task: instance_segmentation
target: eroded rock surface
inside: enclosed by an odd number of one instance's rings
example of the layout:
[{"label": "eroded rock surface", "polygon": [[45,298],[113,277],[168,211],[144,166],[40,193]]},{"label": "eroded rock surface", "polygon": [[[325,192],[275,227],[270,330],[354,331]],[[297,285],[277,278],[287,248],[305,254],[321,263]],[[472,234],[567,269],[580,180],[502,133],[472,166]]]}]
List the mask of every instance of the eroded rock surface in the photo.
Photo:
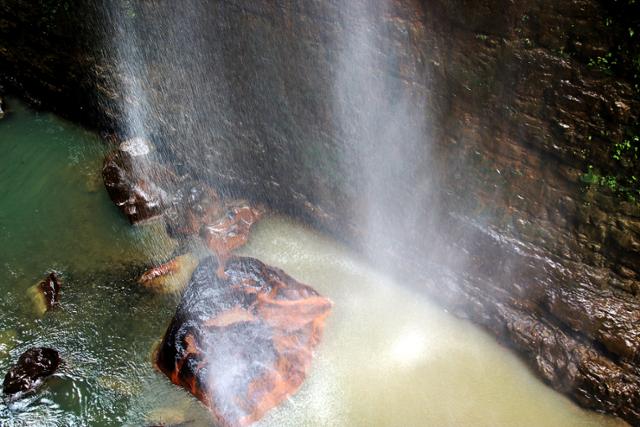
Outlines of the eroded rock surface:
[{"label": "eroded rock surface", "polygon": [[43,383],[46,378],[54,374],[60,365],[61,360],[57,351],[49,348],[31,348],[24,352],[19,358],[17,362],[9,371],[4,378],[3,387],[3,393],[11,399],[19,399],[22,395],[36,391]]},{"label": "eroded rock surface", "polygon": [[325,318],[329,315],[332,303],[313,289],[296,281],[281,270],[266,265],[256,259],[233,256],[226,264],[223,278],[217,274],[218,265],[213,257],[204,260],[196,270],[159,348],[156,360],[157,365],[174,383],[182,386],[209,407],[217,423],[227,426],[244,426],[258,420],[268,411],[297,391],[309,372],[313,351],[320,341]]}]

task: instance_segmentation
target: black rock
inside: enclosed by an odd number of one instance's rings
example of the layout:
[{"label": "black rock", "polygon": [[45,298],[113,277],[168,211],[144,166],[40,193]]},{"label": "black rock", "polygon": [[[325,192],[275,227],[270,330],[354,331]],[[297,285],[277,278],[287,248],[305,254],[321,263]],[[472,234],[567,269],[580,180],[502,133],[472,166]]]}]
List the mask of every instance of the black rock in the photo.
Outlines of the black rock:
[{"label": "black rock", "polygon": [[3,384],[3,393],[12,398],[19,398],[24,394],[34,392],[41,386],[45,379],[55,373],[60,364],[61,360],[57,351],[50,348],[30,348],[21,355],[16,363],[9,371],[6,375]]}]

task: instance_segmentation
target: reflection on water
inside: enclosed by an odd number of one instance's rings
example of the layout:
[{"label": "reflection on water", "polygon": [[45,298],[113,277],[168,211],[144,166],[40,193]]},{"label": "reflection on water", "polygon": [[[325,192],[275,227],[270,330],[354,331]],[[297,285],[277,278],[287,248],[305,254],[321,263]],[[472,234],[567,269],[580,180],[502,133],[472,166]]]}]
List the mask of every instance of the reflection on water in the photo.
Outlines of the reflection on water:
[{"label": "reflection on water", "polygon": [[[169,382],[151,367],[150,355],[175,310],[176,296],[149,294],[134,282],[155,243],[164,239],[158,225],[132,229],[108,199],[98,176],[104,150],[96,136],[48,115],[31,113],[13,102],[14,114],[0,123],[0,236],[0,373],[4,373],[26,347],[46,345],[58,349],[66,362],[60,373],[37,394],[10,407],[0,403],[0,426],[38,425],[142,426],[152,421],[193,426],[210,424],[207,412],[195,399]],[[265,426],[341,425],[564,426],[616,425],[614,421],[580,409],[539,382],[512,354],[495,343],[491,337],[469,324],[451,317],[418,295],[377,274],[339,245],[301,226],[277,217],[260,222],[243,252],[277,266],[331,298],[335,304],[309,378],[299,393],[260,422]],[[25,290],[52,268],[63,273],[62,306],[38,319]],[[163,258],[172,248],[154,248],[156,257]]]}]

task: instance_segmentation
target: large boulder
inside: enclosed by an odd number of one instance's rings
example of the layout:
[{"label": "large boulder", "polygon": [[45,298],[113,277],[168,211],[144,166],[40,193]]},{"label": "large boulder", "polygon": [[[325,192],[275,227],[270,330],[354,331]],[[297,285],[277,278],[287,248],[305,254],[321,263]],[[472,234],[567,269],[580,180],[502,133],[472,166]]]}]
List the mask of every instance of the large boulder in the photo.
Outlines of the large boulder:
[{"label": "large boulder", "polygon": [[160,345],[156,358],[157,367],[168,376],[172,382],[185,388],[208,407],[219,425],[230,426],[244,426],[258,420],[268,411],[298,390],[309,371],[312,359],[312,352],[319,343],[325,319],[330,312],[332,303],[310,287],[298,282],[279,269],[268,266],[255,259],[242,257],[233,257],[226,262],[223,275],[217,274],[218,263],[212,256],[202,261],[194,273],[175,315]]},{"label": "large boulder", "polygon": [[49,348],[30,348],[21,355],[15,365],[9,370],[4,379],[3,386],[3,393],[12,400],[18,399],[28,393],[35,392],[43,383],[46,378],[54,374],[60,365],[61,360],[57,351]]}]

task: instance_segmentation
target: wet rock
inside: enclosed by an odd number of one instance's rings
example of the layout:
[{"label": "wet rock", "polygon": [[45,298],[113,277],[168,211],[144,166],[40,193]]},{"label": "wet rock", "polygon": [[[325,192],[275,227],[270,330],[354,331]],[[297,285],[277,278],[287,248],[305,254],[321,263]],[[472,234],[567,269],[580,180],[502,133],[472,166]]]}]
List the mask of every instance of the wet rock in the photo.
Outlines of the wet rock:
[{"label": "wet rock", "polygon": [[203,225],[209,223],[214,222],[224,214],[224,205],[218,194],[212,187],[201,184],[187,185],[184,190],[179,190],[174,198],[173,209],[168,213],[166,222],[168,234],[173,237],[183,237],[198,234]]},{"label": "wet rock", "polygon": [[2,97],[0,95],[0,119],[4,118],[5,114],[5,109],[6,109],[4,101]]},{"label": "wet rock", "polygon": [[38,314],[42,315],[59,304],[59,294],[61,286],[61,281],[55,272],[51,272],[46,278],[37,284],[31,287],[28,291],[34,304],[36,310]]},{"label": "wet rock", "polygon": [[4,378],[3,387],[3,393],[11,399],[18,399],[25,394],[35,392],[43,383],[46,378],[54,374],[60,365],[61,360],[57,351],[49,348],[31,348],[22,354],[15,365],[9,371]]},{"label": "wet rock", "polygon": [[[153,219],[161,216],[165,208],[170,201],[169,193],[158,185],[157,182],[167,182],[168,173],[149,157],[152,150],[150,143],[140,138],[134,138],[121,143],[118,149],[107,156],[104,163],[102,173],[105,186],[111,199],[122,211],[133,224]],[[160,177],[159,173],[164,173],[165,177]]]},{"label": "wet rock", "polygon": [[214,223],[205,226],[202,230],[202,237],[208,247],[217,257],[220,262],[220,268],[223,268],[226,260],[231,252],[242,246],[247,242],[250,230],[253,224],[260,219],[262,213],[259,209],[252,207],[247,204],[239,202],[238,204],[229,207],[225,216],[219,219]]},{"label": "wet rock", "polygon": [[190,253],[188,253],[177,257],[165,263],[147,270],[139,279],[138,283],[147,288],[155,292],[164,293],[171,293],[178,292],[185,288],[193,272],[198,264],[198,257]]},{"label": "wet rock", "polygon": [[243,426],[254,422],[297,390],[303,382],[310,368],[313,351],[320,341],[325,319],[330,312],[332,303],[313,289],[296,281],[281,270],[266,265],[252,258],[234,257],[227,261],[222,278],[217,273],[218,265],[213,257],[208,257],[199,265],[183,295],[181,302],[158,350],[156,364],[174,383],[183,387],[209,407],[217,423],[226,426]]}]

